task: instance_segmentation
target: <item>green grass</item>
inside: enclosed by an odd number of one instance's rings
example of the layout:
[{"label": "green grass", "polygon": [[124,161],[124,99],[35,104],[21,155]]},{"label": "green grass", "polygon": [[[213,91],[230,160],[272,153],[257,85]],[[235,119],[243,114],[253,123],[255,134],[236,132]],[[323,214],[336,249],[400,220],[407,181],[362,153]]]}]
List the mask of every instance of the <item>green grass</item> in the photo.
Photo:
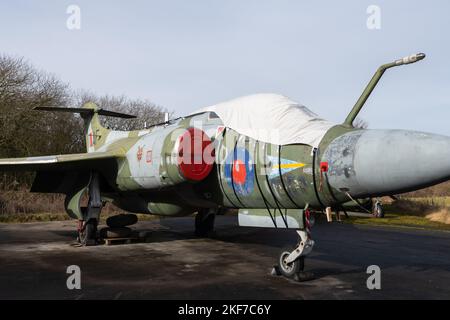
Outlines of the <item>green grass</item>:
[{"label": "green grass", "polygon": [[0,215],[0,223],[15,223],[36,222],[57,221],[70,220],[70,217],[66,214],[44,213],[40,213],[38,214],[4,214]]},{"label": "green grass", "polygon": [[401,198],[391,203],[384,204],[385,216],[384,218],[375,218],[370,215],[366,217],[351,217],[345,221],[349,223],[367,225],[389,226],[404,227],[410,227],[435,230],[445,230],[450,231],[450,224],[431,220],[426,218],[426,215],[444,210],[450,207],[450,197],[444,196],[434,196],[430,197],[415,197]]},{"label": "green grass", "polygon": [[386,213],[384,218],[375,218],[371,216],[365,217],[350,217],[344,220],[345,223],[348,223],[364,225],[389,226],[404,227],[409,227],[425,229],[438,230],[443,230],[450,231],[450,225],[448,224],[432,221],[431,221],[424,217],[420,216],[404,214],[394,213]]},{"label": "green grass", "polygon": [[446,196],[435,196],[431,197],[414,197],[408,198],[406,199],[414,202],[417,202],[428,205],[435,206],[450,207],[450,197]]}]

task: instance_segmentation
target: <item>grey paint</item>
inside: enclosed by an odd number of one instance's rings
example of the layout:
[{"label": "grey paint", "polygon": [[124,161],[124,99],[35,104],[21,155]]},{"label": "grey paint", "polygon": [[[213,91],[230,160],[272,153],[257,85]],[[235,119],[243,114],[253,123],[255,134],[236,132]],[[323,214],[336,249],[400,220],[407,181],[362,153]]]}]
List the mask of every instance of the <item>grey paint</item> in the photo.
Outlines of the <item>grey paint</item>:
[{"label": "grey paint", "polygon": [[322,161],[329,161],[328,181],[332,187],[344,192],[348,191],[354,197],[371,196],[377,196],[414,190],[450,179],[450,137],[421,132],[401,130],[361,130],[345,134],[335,139],[328,147],[323,154]]}]

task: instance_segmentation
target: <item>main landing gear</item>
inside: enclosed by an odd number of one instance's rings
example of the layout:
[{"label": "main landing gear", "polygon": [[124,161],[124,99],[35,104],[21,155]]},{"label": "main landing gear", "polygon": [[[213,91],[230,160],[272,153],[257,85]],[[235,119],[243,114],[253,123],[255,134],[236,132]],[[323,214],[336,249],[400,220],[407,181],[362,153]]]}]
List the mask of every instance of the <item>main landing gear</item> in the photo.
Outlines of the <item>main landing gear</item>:
[{"label": "main landing gear", "polygon": [[203,208],[198,210],[198,212],[195,217],[195,235],[199,237],[208,237],[212,235],[214,230],[214,224],[216,212],[216,210],[212,208]]},{"label": "main landing gear", "polygon": [[79,222],[78,231],[78,237],[77,239],[79,243],[83,246],[92,246],[97,244],[97,233],[98,219],[96,219],[92,218],[87,221],[80,220]]},{"label": "main landing gear", "polygon": [[89,185],[89,199],[87,208],[82,208],[83,216],[84,220],[79,221],[78,230],[78,237],[77,239],[80,244],[84,246],[92,246],[98,243],[97,229],[101,211],[103,207],[103,203],[101,199],[98,174],[93,174],[91,181]]},{"label": "main landing gear", "polygon": [[374,203],[373,206],[372,214],[377,218],[384,218],[384,211],[381,200],[377,198]]}]

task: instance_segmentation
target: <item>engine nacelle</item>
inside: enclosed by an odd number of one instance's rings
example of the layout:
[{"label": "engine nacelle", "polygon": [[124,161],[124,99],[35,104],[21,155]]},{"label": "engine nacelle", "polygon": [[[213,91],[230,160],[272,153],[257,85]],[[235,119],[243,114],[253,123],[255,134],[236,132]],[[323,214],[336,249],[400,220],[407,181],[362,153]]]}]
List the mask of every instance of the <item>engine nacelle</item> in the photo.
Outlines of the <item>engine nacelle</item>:
[{"label": "engine nacelle", "polygon": [[117,180],[120,189],[125,190],[136,190],[143,189],[150,190],[173,186],[185,182],[190,182],[194,183],[204,180],[210,173],[213,168],[215,159],[214,150],[214,145],[208,135],[202,130],[195,127],[181,128],[178,126],[168,126],[157,129],[150,133],[138,138],[137,142],[130,149],[127,153],[127,158],[120,171]]},{"label": "engine nacelle", "polygon": [[[166,174],[161,177],[171,179],[172,185],[186,181],[197,182],[204,180],[212,170],[214,162],[214,147],[210,139],[203,130],[193,127],[186,129],[175,129],[171,135],[172,137],[167,149],[171,153],[166,153],[162,163],[163,172]],[[177,136],[174,140],[172,136]]]}]

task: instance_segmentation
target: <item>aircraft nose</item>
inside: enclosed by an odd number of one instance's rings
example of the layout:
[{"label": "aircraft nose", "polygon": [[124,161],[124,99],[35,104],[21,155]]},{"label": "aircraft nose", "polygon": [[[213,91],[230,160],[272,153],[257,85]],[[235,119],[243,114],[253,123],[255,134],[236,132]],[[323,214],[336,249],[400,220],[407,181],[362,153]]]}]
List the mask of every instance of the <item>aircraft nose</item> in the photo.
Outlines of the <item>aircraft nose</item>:
[{"label": "aircraft nose", "polygon": [[345,134],[332,141],[323,154],[322,161],[327,161],[329,165],[327,176],[331,186],[343,192],[348,192],[354,197],[369,196],[378,196],[411,191],[432,185],[450,179],[450,137],[422,132],[402,130],[357,130]]}]

